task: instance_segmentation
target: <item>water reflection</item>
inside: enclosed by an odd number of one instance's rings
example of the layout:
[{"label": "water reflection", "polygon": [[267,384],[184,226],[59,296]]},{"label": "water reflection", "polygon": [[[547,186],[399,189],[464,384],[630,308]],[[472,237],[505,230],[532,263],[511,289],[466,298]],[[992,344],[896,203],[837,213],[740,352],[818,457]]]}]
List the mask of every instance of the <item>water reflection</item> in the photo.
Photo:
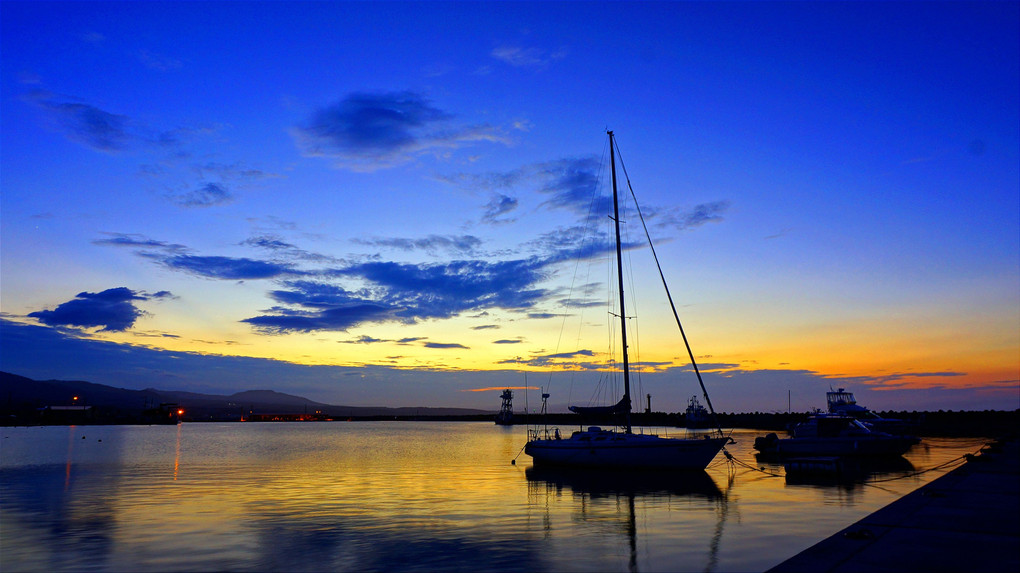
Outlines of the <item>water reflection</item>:
[{"label": "water reflection", "polygon": [[595,498],[625,495],[638,496],[696,496],[710,499],[721,497],[722,494],[715,482],[705,471],[690,472],[651,471],[647,472],[619,471],[607,470],[599,471],[558,468],[537,468],[533,466],[526,469],[525,474],[530,483],[537,485],[543,485],[557,489],[568,488],[575,493]]},{"label": "water reflection", "polygon": [[[934,440],[893,464],[860,467],[872,480],[907,475],[907,479],[865,488],[855,483],[799,483],[758,471],[746,432],[729,451],[748,464],[735,473],[722,463],[702,472],[643,472],[635,475],[544,470],[509,464],[525,441],[524,427],[508,430],[488,424],[394,423],[349,424],[197,424],[180,426],[4,428],[0,464],[0,550],[3,571],[412,570],[559,570],[594,571],[681,570],[730,571],[764,570],[923,483],[911,470],[935,466],[972,449],[970,444]],[[762,461],[767,471],[784,476],[782,464]]]},{"label": "water reflection", "polygon": [[868,483],[909,474],[915,470],[914,465],[903,456],[887,457],[862,457],[818,458],[818,463],[794,463],[772,454],[759,454],[755,455],[756,462],[767,471],[784,472],[787,485],[798,485],[839,487],[847,491],[851,491],[865,487]]},{"label": "water reflection", "polygon": [[[716,525],[710,541],[705,571],[714,571],[718,562],[718,553],[729,506],[726,496],[707,472],[677,472],[663,471],[633,472],[606,470],[601,471],[529,467],[525,473],[529,486],[529,495],[541,497],[543,493],[547,497],[544,524],[548,531],[552,529],[549,511],[548,496],[560,497],[567,491],[578,501],[578,520],[583,523],[596,526],[613,536],[625,540],[627,549],[627,571],[639,572],[639,555],[637,507],[650,508],[680,500],[704,502],[703,506],[713,506],[717,513]],[[616,511],[607,518],[604,505],[599,502],[605,502]]]}]

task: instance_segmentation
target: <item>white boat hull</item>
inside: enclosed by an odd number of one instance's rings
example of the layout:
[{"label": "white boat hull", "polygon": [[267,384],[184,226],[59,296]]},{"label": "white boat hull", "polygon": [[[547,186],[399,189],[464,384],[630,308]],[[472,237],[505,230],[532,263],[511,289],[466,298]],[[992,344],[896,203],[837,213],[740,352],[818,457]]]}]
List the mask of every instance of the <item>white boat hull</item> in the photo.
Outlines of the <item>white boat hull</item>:
[{"label": "white boat hull", "polygon": [[704,470],[729,440],[728,438],[708,437],[701,439],[684,439],[606,431],[581,431],[566,439],[533,439],[526,444],[524,451],[531,456],[536,466],[653,468],[667,469]]}]

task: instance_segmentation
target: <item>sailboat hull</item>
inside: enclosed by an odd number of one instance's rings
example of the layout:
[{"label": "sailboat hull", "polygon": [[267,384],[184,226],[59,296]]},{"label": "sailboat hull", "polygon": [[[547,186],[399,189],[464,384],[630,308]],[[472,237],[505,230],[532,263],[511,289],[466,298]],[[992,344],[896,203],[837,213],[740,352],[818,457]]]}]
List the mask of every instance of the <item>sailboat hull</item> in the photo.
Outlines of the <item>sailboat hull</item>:
[{"label": "sailboat hull", "polygon": [[705,469],[728,442],[728,438],[681,439],[656,436],[606,431],[593,428],[592,430],[575,432],[569,439],[534,439],[526,444],[524,451],[531,456],[535,466],[645,468],[699,470]]}]

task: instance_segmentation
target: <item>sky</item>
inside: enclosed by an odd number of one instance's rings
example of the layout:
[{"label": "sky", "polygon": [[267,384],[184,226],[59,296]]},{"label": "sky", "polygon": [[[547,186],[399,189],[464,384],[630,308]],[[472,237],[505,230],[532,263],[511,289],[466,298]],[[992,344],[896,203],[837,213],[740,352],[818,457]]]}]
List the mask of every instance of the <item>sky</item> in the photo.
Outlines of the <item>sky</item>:
[{"label": "sky", "polygon": [[[544,389],[551,410],[618,399],[619,377],[609,375],[617,331],[603,211],[610,176],[606,130],[613,130],[624,163],[617,165],[621,194],[636,197],[713,404],[721,412],[807,410],[824,406],[824,391],[845,386],[873,410],[1016,409],[1020,399],[1020,2],[14,2],[0,2],[0,370],[38,379],[77,379],[116,386],[225,394],[266,388],[333,404],[368,406],[451,406],[497,410],[501,388],[517,388],[515,406],[534,410]],[[625,287],[636,405],[680,411],[699,388],[651,259],[638,245],[644,234],[633,204],[621,213],[631,286]]]}]

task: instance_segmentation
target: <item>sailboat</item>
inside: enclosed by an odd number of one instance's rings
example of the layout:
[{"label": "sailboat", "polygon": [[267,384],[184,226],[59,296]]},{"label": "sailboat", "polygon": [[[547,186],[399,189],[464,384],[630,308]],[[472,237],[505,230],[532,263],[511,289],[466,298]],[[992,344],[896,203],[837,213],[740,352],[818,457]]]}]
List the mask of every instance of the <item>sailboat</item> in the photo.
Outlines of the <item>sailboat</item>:
[{"label": "sailboat", "polygon": [[[614,132],[608,130],[613,197],[613,219],[615,223],[615,237],[624,391],[622,398],[615,405],[600,407],[569,407],[574,413],[599,415],[614,414],[621,415],[625,421],[622,431],[604,429],[598,426],[590,426],[574,432],[568,437],[562,436],[558,429],[548,428],[529,430],[529,439],[523,451],[532,457],[535,466],[640,468],[704,470],[730,440],[719,427],[717,433],[707,434],[699,438],[671,438],[652,434],[634,433],[630,418],[631,409],[629,360],[627,346],[627,320],[624,302],[624,284]],[[711,404],[667,287],[666,293],[710,410]],[[660,266],[659,271],[665,287],[664,276]],[[649,244],[654,256],[654,248],[649,238]]]}]

